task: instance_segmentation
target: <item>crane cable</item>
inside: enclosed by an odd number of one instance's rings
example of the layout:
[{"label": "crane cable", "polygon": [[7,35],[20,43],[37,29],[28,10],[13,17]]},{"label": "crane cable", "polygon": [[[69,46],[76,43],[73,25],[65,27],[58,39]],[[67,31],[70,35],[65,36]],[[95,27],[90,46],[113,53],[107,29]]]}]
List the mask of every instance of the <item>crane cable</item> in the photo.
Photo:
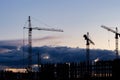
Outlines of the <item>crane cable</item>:
[{"label": "crane cable", "polygon": [[25,65],[24,59],[25,57],[25,52],[24,54],[25,48],[24,50],[25,44],[25,32],[24,27],[26,27],[27,23],[27,21],[26,21],[23,27],[23,42],[22,46],[23,44],[22,48],[23,56],[22,54],[23,58],[22,63],[24,67]]},{"label": "crane cable", "polygon": [[31,18],[37,22],[40,22],[38,23],[42,24],[47,27],[51,27],[53,26],[49,25],[42,21],[31,16]]},{"label": "crane cable", "polygon": [[108,48],[110,49],[111,48],[110,43],[110,32],[108,30]]}]

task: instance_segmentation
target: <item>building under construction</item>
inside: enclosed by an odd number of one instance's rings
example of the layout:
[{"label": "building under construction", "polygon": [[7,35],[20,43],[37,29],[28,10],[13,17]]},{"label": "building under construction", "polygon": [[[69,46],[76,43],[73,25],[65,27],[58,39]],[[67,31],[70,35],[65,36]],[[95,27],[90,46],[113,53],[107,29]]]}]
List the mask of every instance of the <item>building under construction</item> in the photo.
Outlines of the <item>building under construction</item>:
[{"label": "building under construction", "polygon": [[[45,64],[41,64],[41,66],[38,72],[30,72],[28,73],[29,72],[23,73],[15,73],[8,71],[1,71],[0,74],[0,79],[3,80],[9,80],[7,79],[12,80],[49,80],[47,79],[52,80],[120,80],[120,73],[119,75],[120,69],[120,60],[118,59],[116,59],[112,61],[101,61],[95,62],[89,65],[89,67],[86,64],[86,62],[74,63],[63,63],[51,64],[49,63]],[[89,72],[88,70],[87,72],[88,69],[85,68],[89,68]]]}]

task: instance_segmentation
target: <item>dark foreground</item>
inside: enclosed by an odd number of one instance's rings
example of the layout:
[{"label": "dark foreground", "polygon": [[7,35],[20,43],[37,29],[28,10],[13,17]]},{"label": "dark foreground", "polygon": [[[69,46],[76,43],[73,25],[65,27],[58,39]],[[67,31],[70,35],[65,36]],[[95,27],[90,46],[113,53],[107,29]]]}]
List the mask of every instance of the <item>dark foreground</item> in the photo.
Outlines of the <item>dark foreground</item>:
[{"label": "dark foreground", "polygon": [[27,73],[29,72],[23,73],[16,73],[5,71],[1,71],[0,74],[0,80],[120,80],[120,60],[116,59],[118,60],[110,61],[100,61],[92,63],[86,66],[86,63],[82,62],[80,63],[66,63],[50,64],[42,64],[39,72],[31,72]]}]

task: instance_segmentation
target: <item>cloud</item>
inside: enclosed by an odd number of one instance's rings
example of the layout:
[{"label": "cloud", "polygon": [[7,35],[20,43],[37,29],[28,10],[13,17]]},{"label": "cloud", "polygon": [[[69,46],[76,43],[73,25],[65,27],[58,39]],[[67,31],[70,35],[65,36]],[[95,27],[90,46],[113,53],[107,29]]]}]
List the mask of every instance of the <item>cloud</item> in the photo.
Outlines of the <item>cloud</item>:
[{"label": "cloud", "polygon": [[58,39],[62,37],[60,36],[48,36],[44,37],[35,39],[32,40],[34,41],[41,41],[45,40]]},{"label": "cloud", "polygon": [[23,41],[21,40],[3,40],[5,41],[0,41],[0,47],[9,46],[17,46],[22,45]]},{"label": "cloud", "polygon": [[[32,51],[32,56],[33,64],[37,64],[38,58],[38,52],[40,55],[41,63],[57,63],[72,62],[81,62],[86,60],[86,49],[77,48],[63,47],[53,47],[44,46],[40,47],[33,47],[32,49],[33,53]],[[28,46],[24,46],[24,47],[21,47],[20,50],[15,49],[8,52],[4,52],[1,54],[0,55],[0,65],[9,66],[16,66],[14,67],[23,66],[21,67],[28,65]],[[95,59],[104,60],[113,60],[115,57],[115,53],[112,51],[108,50],[92,49],[90,51],[90,58],[93,62]],[[23,48],[24,48],[24,52],[23,53]]]},{"label": "cloud", "polygon": [[43,45],[52,46],[57,46],[62,43],[64,42],[61,41],[61,37],[63,36],[48,36],[44,37],[35,39],[32,40],[33,44],[32,46],[45,46]]},{"label": "cloud", "polygon": [[[28,44],[28,40],[26,39],[22,40],[24,39],[20,39],[16,40],[4,40],[0,41],[0,47],[1,51],[3,49],[16,49],[24,45],[27,45]],[[46,36],[44,37],[32,39],[32,44],[33,46],[37,46],[49,44],[53,45],[57,44],[62,43],[60,40],[56,40],[59,39],[63,36]],[[54,41],[53,42],[53,40],[54,40]]]},{"label": "cloud", "polygon": [[[63,46],[59,47],[42,46],[40,47],[33,47],[32,49],[33,53],[32,51],[33,64],[37,64],[37,56],[39,52],[41,58],[41,62],[43,63],[53,63],[70,62],[78,62],[85,61],[86,59],[86,49],[80,48],[72,48]],[[4,41],[0,41],[0,65],[9,66],[17,66],[15,67],[21,66],[28,65],[28,45],[24,45],[23,47],[23,40],[8,40]],[[115,58],[115,54],[114,51],[107,50],[95,49],[91,49],[90,52],[90,58],[93,62],[95,59],[104,60],[112,60]],[[59,36],[45,36],[47,37],[43,37],[38,39],[33,39],[33,43],[34,42],[38,43],[37,42],[41,41],[45,42],[45,40],[48,41],[46,40],[50,40],[54,39],[52,40],[58,39],[61,37]]]},{"label": "cloud", "polygon": [[5,53],[10,51],[12,50],[1,48],[0,49],[0,53]]}]

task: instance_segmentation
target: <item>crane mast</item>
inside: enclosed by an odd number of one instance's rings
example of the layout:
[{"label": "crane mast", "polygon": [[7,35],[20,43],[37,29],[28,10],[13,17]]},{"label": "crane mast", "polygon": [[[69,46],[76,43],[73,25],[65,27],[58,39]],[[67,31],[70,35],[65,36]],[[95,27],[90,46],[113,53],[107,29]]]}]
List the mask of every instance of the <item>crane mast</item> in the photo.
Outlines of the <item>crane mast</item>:
[{"label": "crane mast", "polygon": [[82,36],[85,38],[86,42],[86,67],[87,65],[86,70],[86,71],[89,76],[90,70],[89,71],[90,60],[90,54],[89,47],[90,43],[94,45],[95,45],[93,41],[89,38],[89,33],[87,32],[88,33]]},{"label": "crane mast", "polygon": [[103,25],[101,27],[105,29],[114,33],[115,33],[115,49],[116,55],[116,59],[118,59],[118,54],[119,56],[118,49],[118,37],[120,37],[120,33],[118,33],[118,30],[116,26],[116,31],[109,28]]},{"label": "crane mast", "polygon": [[59,32],[63,32],[63,30],[59,29],[50,28],[46,28],[32,27],[31,24],[31,19],[29,15],[28,20],[28,27],[24,27],[24,29],[28,29],[28,65],[27,70],[28,72],[32,72],[32,30],[38,30],[51,31]]},{"label": "crane mast", "polygon": [[32,71],[32,66],[31,68],[32,62],[32,33],[31,20],[29,15],[28,20],[28,28],[29,26],[28,33],[28,53],[29,53],[28,57],[29,61],[28,62],[28,66],[27,71]]},{"label": "crane mast", "polygon": [[94,42],[90,39],[89,38],[89,33],[87,32],[88,33],[82,36],[85,38],[86,42],[86,60],[88,65],[90,60],[89,55],[89,47],[90,43],[94,45]]}]

